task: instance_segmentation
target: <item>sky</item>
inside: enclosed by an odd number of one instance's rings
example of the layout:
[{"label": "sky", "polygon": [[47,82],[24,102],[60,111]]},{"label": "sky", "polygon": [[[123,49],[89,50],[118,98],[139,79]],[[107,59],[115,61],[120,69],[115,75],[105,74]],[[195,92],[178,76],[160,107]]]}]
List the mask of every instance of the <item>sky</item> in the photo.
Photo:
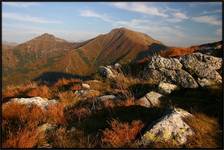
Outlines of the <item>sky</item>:
[{"label": "sky", "polygon": [[222,39],[222,2],[2,2],[2,37],[3,41],[21,43],[31,39],[44,33],[48,33],[71,42],[78,42],[90,39],[100,34],[104,34],[109,32],[113,29],[123,27],[136,31],[143,32],[169,46],[179,46],[183,47],[217,41]]}]

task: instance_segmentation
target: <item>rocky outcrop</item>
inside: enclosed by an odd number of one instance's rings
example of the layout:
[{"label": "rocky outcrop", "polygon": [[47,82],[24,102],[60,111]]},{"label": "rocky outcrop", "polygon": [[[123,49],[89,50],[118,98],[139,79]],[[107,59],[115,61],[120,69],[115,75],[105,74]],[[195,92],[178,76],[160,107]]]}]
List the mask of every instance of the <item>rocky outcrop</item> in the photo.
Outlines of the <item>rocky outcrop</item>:
[{"label": "rocky outcrop", "polygon": [[[197,88],[199,83],[200,86],[208,86],[213,84],[214,83],[218,84],[222,82],[222,78],[218,72],[215,70],[220,70],[222,65],[222,59],[204,54],[198,53],[194,53],[192,54],[183,56],[178,59],[172,58],[164,58],[160,56],[153,56],[147,67],[144,71],[143,76],[144,79],[152,80],[154,82],[158,84],[162,81],[163,82],[165,82],[177,85],[184,88]],[[202,81],[206,81],[206,83],[204,82],[200,82]]]},{"label": "rocky outcrop", "polygon": [[180,63],[178,59],[172,58],[169,59],[161,57],[162,56],[154,56],[156,57],[152,57],[152,59],[150,63],[148,64],[148,68],[151,69],[163,68],[168,69],[178,70],[182,68],[182,64]]},{"label": "rocky outcrop", "polygon": [[195,53],[193,54],[184,56],[180,58],[180,60],[186,70],[193,76],[195,76],[201,79],[206,78],[204,79],[212,80],[220,84],[222,79],[220,75],[216,70],[217,70],[221,68],[222,61],[221,58],[219,58],[203,54],[199,53]]},{"label": "rocky outcrop", "polygon": [[156,92],[152,91],[148,93],[143,97],[137,100],[136,99],[136,104],[141,106],[150,108],[151,107],[156,107],[157,105],[157,108],[160,104],[160,99],[163,95],[160,94]]},{"label": "rocky outcrop", "polygon": [[191,114],[181,109],[175,109],[170,112],[169,112],[162,117],[153,124],[150,125],[145,133],[141,138],[141,144],[145,145],[149,145],[150,143],[155,142],[172,141],[179,145],[183,144],[187,141],[187,137],[193,135],[194,133],[192,129],[190,127],[183,119],[187,117],[193,117]]},{"label": "rocky outcrop", "polygon": [[8,102],[4,104],[16,103],[30,106],[32,105],[36,105],[43,109],[47,109],[48,106],[51,105],[58,103],[57,100],[49,100],[45,98],[37,97],[33,97],[31,98],[14,98],[9,101],[10,102]]},{"label": "rocky outcrop", "polygon": [[178,89],[178,86],[173,84],[162,82],[160,82],[158,86],[158,91],[161,93],[165,94],[169,94],[173,91]]}]

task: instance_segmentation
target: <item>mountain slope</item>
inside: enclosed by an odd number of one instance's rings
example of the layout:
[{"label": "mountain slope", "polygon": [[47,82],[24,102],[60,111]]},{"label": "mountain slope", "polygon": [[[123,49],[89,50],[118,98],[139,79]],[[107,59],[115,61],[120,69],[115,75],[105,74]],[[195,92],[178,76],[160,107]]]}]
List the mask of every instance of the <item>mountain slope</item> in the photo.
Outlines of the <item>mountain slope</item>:
[{"label": "mountain slope", "polygon": [[[9,63],[8,67],[3,66],[3,79],[4,83],[16,84],[33,79],[41,75],[42,73],[54,71],[80,75],[89,75],[95,72],[100,65],[105,65],[117,62],[124,63],[128,63],[142,58],[146,56],[162,49],[168,48],[160,42],[143,33],[132,31],[128,29],[124,28],[117,28],[106,34],[102,34],[92,39],[79,43],[70,43],[64,40],[58,38],[52,35],[46,33],[31,40],[21,44],[12,49],[12,54],[17,62],[14,66]],[[14,76],[9,76],[12,72]]]}]

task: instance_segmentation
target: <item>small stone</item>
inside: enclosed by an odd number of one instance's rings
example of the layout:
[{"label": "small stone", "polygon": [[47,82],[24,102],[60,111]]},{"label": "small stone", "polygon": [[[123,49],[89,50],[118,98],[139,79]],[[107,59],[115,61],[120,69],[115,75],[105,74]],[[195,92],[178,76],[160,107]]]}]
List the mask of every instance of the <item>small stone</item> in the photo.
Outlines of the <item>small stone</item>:
[{"label": "small stone", "polygon": [[163,94],[169,94],[173,91],[178,89],[178,86],[173,84],[162,82],[160,82],[158,86],[158,91]]}]

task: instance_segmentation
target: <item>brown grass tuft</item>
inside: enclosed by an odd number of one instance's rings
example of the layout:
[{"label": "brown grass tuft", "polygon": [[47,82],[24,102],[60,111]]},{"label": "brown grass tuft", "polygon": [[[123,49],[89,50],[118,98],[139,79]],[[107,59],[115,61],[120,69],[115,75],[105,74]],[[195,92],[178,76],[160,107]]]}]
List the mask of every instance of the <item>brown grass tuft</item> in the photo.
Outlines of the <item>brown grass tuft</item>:
[{"label": "brown grass tuft", "polygon": [[221,133],[217,119],[210,117],[200,113],[196,113],[194,118],[190,118],[186,119],[186,121],[188,124],[188,125],[192,127],[195,133],[195,135],[190,138],[186,144],[186,147],[193,148],[216,148],[221,147]]},{"label": "brown grass tuft", "polygon": [[71,104],[73,104],[79,101],[79,97],[73,92],[71,91],[68,91],[64,92],[60,92],[58,95],[59,98],[62,103],[66,105]]},{"label": "brown grass tuft", "polygon": [[141,121],[137,121],[135,120],[131,122],[131,124],[126,123],[122,123],[116,120],[112,120],[111,123],[111,129],[108,129],[108,128],[103,131],[103,134],[101,139],[103,144],[105,144],[106,147],[117,147],[115,148],[131,145],[131,143],[135,138],[136,136],[140,131],[143,126],[143,124]]},{"label": "brown grass tuft", "polygon": [[50,142],[51,142],[53,147],[62,148],[91,148],[95,146],[96,145],[95,138],[91,138],[90,140],[90,137],[85,135],[82,131],[77,129],[73,130],[67,130],[64,128],[60,128],[55,131],[48,134],[48,138]]},{"label": "brown grass tuft", "polygon": [[59,87],[73,83],[78,83],[82,81],[79,79],[69,79],[61,78],[63,79],[59,79],[54,85],[55,87]]},{"label": "brown grass tuft", "polygon": [[57,103],[59,104],[52,105],[48,107],[47,116],[48,114],[48,122],[53,123],[51,124],[66,125],[66,123],[67,123],[65,118],[64,115],[64,109],[65,105],[61,103]]},{"label": "brown grass tuft", "polygon": [[45,137],[43,133],[44,132],[37,132],[39,131],[33,128],[33,129],[24,128],[26,129],[19,131],[15,134],[10,134],[9,138],[3,143],[3,148],[31,148],[38,147],[39,144],[43,141],[45,141]]},{"label": "brown grass tuft", "polygon": [[18,97],[19,96],[23,96],[27,94],[25,94],[29,89],[36,88],[38,87],[36,83],[34,82],[28,82],[28,83],[18,86],[11,86],[5,87],[7,88],[3,90],[3,102],[5,102],[4,100],[8,98]]},{"label": "brown grass tuft", "polygon": [[50,89],[45,85],[37,87],[31,89],[27,92],[27,96],[32,97],[36,97],[37,96],[45,98],[49,98],[48,99],[52,97],[52,94]]}]

